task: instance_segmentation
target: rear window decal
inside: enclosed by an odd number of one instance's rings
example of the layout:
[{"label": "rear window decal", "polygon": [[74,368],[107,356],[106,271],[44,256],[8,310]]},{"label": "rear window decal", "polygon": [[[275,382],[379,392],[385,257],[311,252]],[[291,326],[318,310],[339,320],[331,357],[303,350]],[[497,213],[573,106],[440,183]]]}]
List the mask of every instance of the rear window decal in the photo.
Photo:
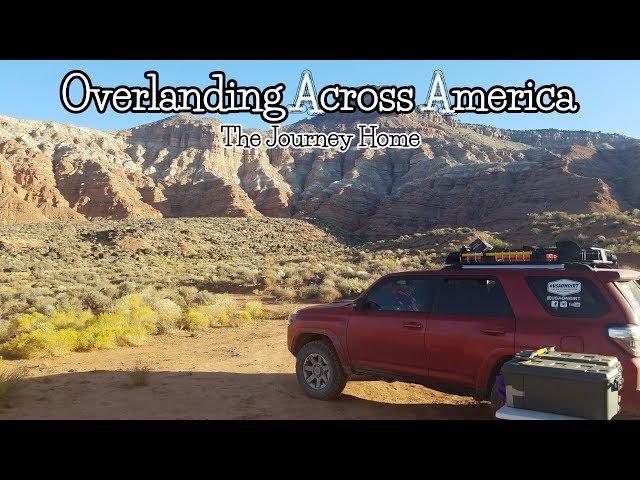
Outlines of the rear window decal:
[{"label": "rear window decal", "polygon": [[574,280],[564,279],[560,279],[548,283],[547,287],[547,291],[552,294],[564,297],[577,294],[581,292],[582,288],[582,283]]},{"label": "rear window decal", "polygon": [[540,303],[548,313],[555,316],[566,317],[599,317],[609,312],[609,305],[592,282],[585,278],[573,278],[545,276],[527,277],[527,282]]}]

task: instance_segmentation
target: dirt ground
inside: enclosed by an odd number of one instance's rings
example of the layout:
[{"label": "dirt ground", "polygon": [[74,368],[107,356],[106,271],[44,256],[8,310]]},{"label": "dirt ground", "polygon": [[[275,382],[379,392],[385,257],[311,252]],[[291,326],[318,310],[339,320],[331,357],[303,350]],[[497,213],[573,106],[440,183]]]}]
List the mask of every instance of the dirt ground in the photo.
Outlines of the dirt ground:
[{"label": "dirt ground", "polygon": [[[376,382],[350,382],[339,400],[331,402],[312,400],[303,394],[297,383],[294,372],[294,359],[286,347],[286,320],[258,320],[239,328],[221,328],[197,334],[183,333],[153,337],[146,346],[72,354],[63,358],[18,361],[10,362],[11,366],[25,369],[29,377],[25,385],[0,406],[0,419],[491,419],[488,403],[478,403],[471,398],[445,394],[412,384]],[[145,385],[132,386],[132,370],[141,365],[151,369]]]}]

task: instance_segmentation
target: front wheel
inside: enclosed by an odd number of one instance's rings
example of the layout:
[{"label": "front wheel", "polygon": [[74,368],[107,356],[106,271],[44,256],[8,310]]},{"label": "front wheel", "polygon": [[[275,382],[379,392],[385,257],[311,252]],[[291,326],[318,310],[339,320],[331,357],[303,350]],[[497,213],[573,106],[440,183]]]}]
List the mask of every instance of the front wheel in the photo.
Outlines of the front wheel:
[{"label": "front wheel", "polygon": [[313,341],[304,345],[297,354],[296,371],[298,381],[307,395],[313,398],[324,400],[331,400],[337,398],[345,387],[347,380],[347,376],[344,371],[337,355],[332,346],[323,341]]}]

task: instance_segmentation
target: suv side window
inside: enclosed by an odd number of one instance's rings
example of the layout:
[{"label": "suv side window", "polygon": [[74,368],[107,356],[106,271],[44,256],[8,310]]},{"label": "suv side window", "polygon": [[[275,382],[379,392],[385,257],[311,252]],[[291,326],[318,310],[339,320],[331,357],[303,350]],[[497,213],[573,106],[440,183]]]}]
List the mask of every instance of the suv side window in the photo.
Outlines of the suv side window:
[{"label": "suv side window", "polygon": [[454,277],[450,278],[444,278],[439,297],[437,312],[442,314],[476,316],[513,316],[512,310],[505,293],[499,281],[494,278],[468,277]]},{"label": "suv side window", "polygon": [[369,311],[395,311],[418,312],[426,312],[430,311],[433,295],[433,281],[431,277],[411,276],[409,277],[393,277],[383,281],[377,285],[367,294],[366,298],[365,309]]},{"label": "suv side window", "polygon": [[588,278],[575,278],[564,276],[550,276],[538,277],[526,277],[528,284],[540,303],[548,313],[554,316],[569,317],[597,317],[607,314],[610,307],[597,288]]}]

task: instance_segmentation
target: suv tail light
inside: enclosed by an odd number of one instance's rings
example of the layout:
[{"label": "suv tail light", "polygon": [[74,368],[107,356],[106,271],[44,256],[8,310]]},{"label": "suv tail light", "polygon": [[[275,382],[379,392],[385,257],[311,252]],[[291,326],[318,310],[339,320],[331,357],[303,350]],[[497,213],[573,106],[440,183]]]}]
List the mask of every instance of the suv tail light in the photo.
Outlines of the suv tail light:
[{"label": "suv tail light", "polygon": [[608,336],[635,357],[640,357],[640,326],[636,325],[625,325],[627,326],[611,327],[608,328]]}]

